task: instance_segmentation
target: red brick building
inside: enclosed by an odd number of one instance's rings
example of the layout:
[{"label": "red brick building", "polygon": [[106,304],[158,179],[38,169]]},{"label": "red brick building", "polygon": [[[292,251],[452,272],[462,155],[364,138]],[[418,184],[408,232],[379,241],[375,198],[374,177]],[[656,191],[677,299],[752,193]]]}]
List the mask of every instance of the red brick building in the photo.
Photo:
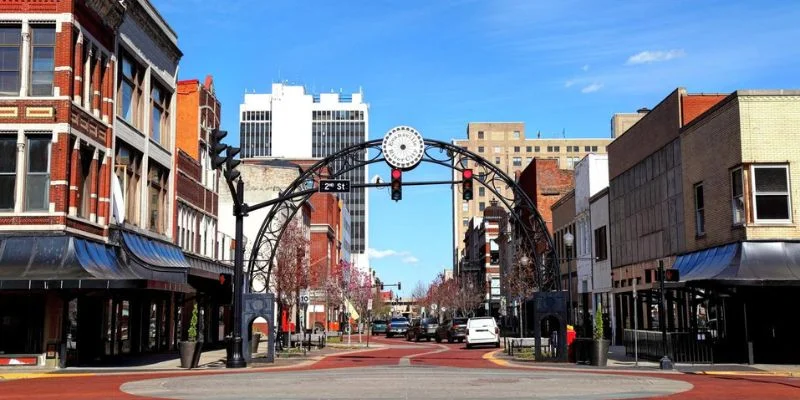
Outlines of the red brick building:
[{"label": "red brick building", "polygon": [[183,307],[189,307],[208,266],[190,264],[173,241],[175,182],[175,99],[177,66],[182,54],[177,45],[177,36],[148,1],[49,0],[0,2],[0,47],[5,61],[0,81],[0,199],[0,364],[9,363],[11,353],[23,364],[60,365],[90,364],[99,360],[146,352],[171,350],[186,330],[180,321]]},{"label": "red brick building", "polygon": [[341,227],[343,203],[336,195],[327,193],[319,193],[312,196],[310,200],[312,208],[311,217],[311,244],[310,267],[312,298],[308,310],[309,327],[319,328],[329,326],[329,322],[338,320],[332,310],[339,308],[340,303],[339,299],[330,299],[325,294],[325,286],[328,281],[328,277],[336,273],[342,258],[342,231]]},{"label": "red brick building", "polygon": [[547,225],[548,232],[553,235],[553,221],[551,207],[565,194],[574,188],[574,182],[573,171],[560,169],[557,160],[549,159],[534,158],[532,162],[519,174],[517,178],[518,184],[529,197]]}]

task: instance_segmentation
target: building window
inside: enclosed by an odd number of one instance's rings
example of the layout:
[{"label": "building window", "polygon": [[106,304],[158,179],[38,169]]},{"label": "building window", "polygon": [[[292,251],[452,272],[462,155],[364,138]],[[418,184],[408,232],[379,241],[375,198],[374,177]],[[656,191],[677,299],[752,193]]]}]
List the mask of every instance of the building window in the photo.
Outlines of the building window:
[{"label": "building window", "polygon": [[571,146],[567,146],[566,149],[567,152],[572,152],[572,148]]},{"label": "building window", "polygon": [[167,170],[150,159],[148,171],[148,207],[149,211],[148,228],[152,231],[157,233],[164,234],[166,230],[167,210],[166,198],[167,186]]},{"label": "building window", "polygon": [[598,146],[591,146],[591,152],[597,152],[598,150]]},{"label": "building window", "polygon": [[500,153],[501,151],[501,147],[497,146],[494,147],[494,152],[496,153]]},{"label": "building window", "polygon": [[483,153],[485,149],[484,150],[484,146],[479,146],[478,148],[478,152],[481,153]]},{"label": "building window", "polygon": [[560,146],[553,146],[553,151],[556,152],[560,152]]},{"label": "building window", "polygon": [[20,57],[21,49],[21,26],[0,26],[0,96],[19,96],[20,92],[20,77],[21,61]]},{"label": "building window", "polygon": [[485,209],[485,202],[479,202],[479,211],[484,211]]},{"label": "building window", "polygon": [[17,141],[16,133],[0,136],[0,154],[6,155],[0,158],[0,210],[13,210],[15,205],[15,195],[17,150],[16,139]]},{"label": "building window", "polygon": [[117,97],[117,114],[127,122],[138,129],[141,129],[142,104],[143,100],[143,83],[144,69],[139,66],[131,57],[123,53],[120,57],[121,61],[119,64],[120,68],[119,73],[120,79]]},{"label": "building window", "polygon": [[513,157],[513,166],[521,166],[522,164],[522,162],[521,157]]},{"label": "building window", "polygon": [[463,201],[465,202],[462,202],[462,211],[464,212],[468,212],[469,210],[469,203],[467,201]]},{"label": "building window", "polygon": [[696,235],[701,236],[705,234],[704,219],[704,196],[703,187],[702,183],[694,185],[695,203],[695,215]]},{"label": "building window", "polygon": [[526,152],[530,153],[531,151],[532,153],[532,146],[526,146]]},{"label": "building window", "polygon": [[33,96],[53,96],[53,80],[55,65],[54,60],[55,38],[55,26],[40,25],[42,26],[32,26],[31,73],[29,93]]},{"label": "building window", "polygon": [[534,152],[538,152],[536,153],[540,152],[540,146],[534,146]]},{"label": "building window", "polygon": [[519,153],[521,148],[519,147],[521,146],[514,146],[514,151],[515,153]]},{"label": "building window", "polygon": [[734,225],[740,225],[744,223],[743,177],[742,168],[737,168],[731,171],[732,202],[732,217]]},{"label": "building window", "polygon": [[547,152],[553,152],[553,146],[547,146]]},{"label": "building window", "polygon": [[484,139],[484,132],[482,131],[478,131],[478,139]]},{"label": "building window", "polygon": [[529,165],[532,161],[532,157],[527,157],[526,160],[526,165]]},{"label": "building window", "polygon": [[468,220],[467,218],[463,218],[462,221],[462,225],[465,227],[469,226],[468,225]]},{"label": "building window", "polygon": [[169,127],[169,93],[164,90],[159,84],[153,83],[151,93],[152,110],[151,115],[151,138],[156,142],[160,144],[165,148],[169,148],[169,138],[170,134]]},{"label": "building window", "polygon": [[598,261],[602,261],[607,259],[607,244],[606,225],[594,230],[595,260]]},{"label": "building window", "polygon": [[26,210],[49,210],[49,197],[50,175],[49,169],[50,153],[50,146],[51,138],[43,135],[30,135],[27,139],[27,174],[25,184]]},{"label": "building window", "polygon": [[787,222],[791,220],[791,206],[789,194],[788,171],[788,166],[753,166],[753,177],[755,218],[756,222]]},{"label": "building window", "polygon": [[501,162],[501,158],[499,157],[495,157],[495,164],[498,164],[498,166]]},{"label": "building window", "polygon": [[132,149],[118,141],[117,145],[115,161],[115,172],[119,180],[122,191],[122,197],[125,203],[125,221],[135,226],[139,226],[140,204],[140,190],[142,154]]},{"label": "building window", "polygon": [[479,196],[481,197],[485,196],[485,187],[481,187],[483,186],[479,187],[478,192],[479,192]]},{"label": "building window", "polygon": [[520,137],[520,131],[515,130],[512,135],[513,139],[519,139]]},{"label": "building window", "polygon": [[591,150],[591,146],[585,146],[584,149],[585,152],[590,152]]}]

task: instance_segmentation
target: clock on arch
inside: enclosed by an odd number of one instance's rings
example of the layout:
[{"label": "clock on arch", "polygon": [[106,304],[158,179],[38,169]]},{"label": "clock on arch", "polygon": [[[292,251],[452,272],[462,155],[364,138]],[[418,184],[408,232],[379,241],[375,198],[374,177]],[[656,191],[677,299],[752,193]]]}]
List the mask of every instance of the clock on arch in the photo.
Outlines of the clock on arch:
[{"label": "clock on arch", "polygon": [[412,169],[418,165],[422,159],[424,154],[424,140],[420,133],[412,127],[406,126],[399,126],[390,130],[384,137],[382,144],[382,150],[385,160],[391,167],[402,170],[408,170]]}]

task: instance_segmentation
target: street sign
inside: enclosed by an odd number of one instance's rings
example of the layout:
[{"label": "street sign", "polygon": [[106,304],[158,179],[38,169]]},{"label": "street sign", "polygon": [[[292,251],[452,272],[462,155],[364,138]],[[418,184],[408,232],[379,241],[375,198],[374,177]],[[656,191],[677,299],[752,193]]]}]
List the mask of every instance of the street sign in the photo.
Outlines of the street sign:
[{"label": "street sign", "polygon": [[436,311],[437,307],[437,304],[433,303],[430,307],[432,311]]},{"label": "street sign", "polygon": [[304,289],[300,291],[299,299],[299,303],[302,305],[308,305],[310,301],[310,297],[307,290]]},{"label": "street sign", "polygon": [[350,192],[350,180],[340,180],[324,179],[320,179],[319,192],[328,192],[343,193]]},{"label": "street sign", "polygon": [[373,299],[369,298],[371,299],[368,299],[367,310],[371,311],[373,307]]}]

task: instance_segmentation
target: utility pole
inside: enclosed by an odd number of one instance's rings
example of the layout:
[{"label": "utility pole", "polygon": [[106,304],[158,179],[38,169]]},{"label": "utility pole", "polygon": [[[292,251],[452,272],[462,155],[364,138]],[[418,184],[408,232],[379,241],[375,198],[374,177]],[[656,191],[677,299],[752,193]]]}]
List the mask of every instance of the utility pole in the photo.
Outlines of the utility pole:
[{"label": "utility pole", "polygon": [[661,297],[659,314],[662,333],[662,342],[663,356],[660,362],[660,370],[668,369],[670,370],[674,368],[671,360],[668,355],[667,324],[667,306],[665,292],[665,283],[666,275],[663,260],[659,260],[658,275],[660,287],[660,293]]}]

